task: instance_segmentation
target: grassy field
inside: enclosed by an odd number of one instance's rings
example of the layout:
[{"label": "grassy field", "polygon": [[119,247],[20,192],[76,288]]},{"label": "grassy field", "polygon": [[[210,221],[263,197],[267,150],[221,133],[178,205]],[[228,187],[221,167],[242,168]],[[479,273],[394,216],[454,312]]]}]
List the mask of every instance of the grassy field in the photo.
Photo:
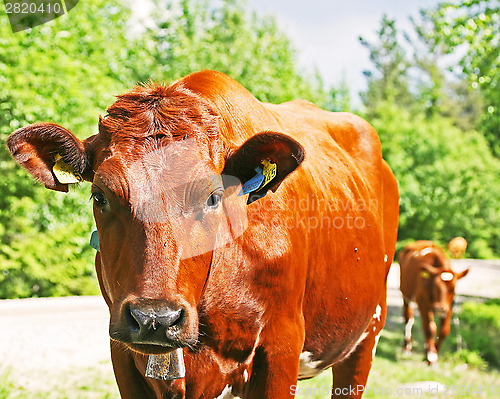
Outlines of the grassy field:
[{"label": "grassy field", "polygon": [[[457,339],[456,334],[457,328],[453,324],[451,334],[444,343],[438,364],[432,367],[428,366],[424,359],[424,344],[420,320],[418,314],[413,328],[414,348],[413,353],[409,356],[403,356],[402,349],[404,328],[399,307],[389,307],[389,313],[386,326],[381,335],[373,365],[365,392],[364,398],[416,398],[420,397],[447,398],[500,398],[500,370],[489,369],[487,364],[477,354],[465,349],[458,353],[456,345]],[[299,382],[296,398],[321,399],[331,397],[325,393],[331,391],[332,379],[331,371],[327,370],[313,379]]]},{"label": "grassy field", "polygon": [[[424,361],[423,341],[420,322],[417,318],[414,328],[414,353],[408,357],[403,357],[401,349],[404,330],[398,307],[391,307],[387,324],[381,336],[376,356],[364,397],[369,398],[416,398],[420,397],[447,398],[500,398],[500,371],[488,368],[487,364],[473,352],[468,351],[456,352],[456,327],[452,328],[452,332],[445,344],[438,365],[430,368]],[[14,374],[6,372],[0,373],[0,399],[75,399],[100,398],[118,399],[119,395],[109,363],[103,363],[94,368],[75,369],[56,374],[46,370],[40,370],[46,382],[43,387],[30,387],[26,381],[18,381]],[[299,382],[295,397],[313,399],[328,398],[332,380],[330,369],[315,378]]]},{"label": "grassy field", "polygon": [[33,387],[28,383],[23,381],[19,382],[11,372],[5,371],[0,377],[0,399],[96,399],[119,399],[118,391],[110,365],[101,364],[97,367],[93,368],[81,368],[68,370],[64,373],[57,373],[46,372],[46,382],[43,387]]}]

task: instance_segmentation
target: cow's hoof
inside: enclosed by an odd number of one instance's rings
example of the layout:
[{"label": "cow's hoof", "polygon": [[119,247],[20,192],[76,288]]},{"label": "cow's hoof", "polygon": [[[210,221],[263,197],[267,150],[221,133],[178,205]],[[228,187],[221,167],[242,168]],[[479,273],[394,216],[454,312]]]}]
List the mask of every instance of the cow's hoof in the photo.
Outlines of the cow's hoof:
[{"label": "cow's hoof", "polygon": [[437,353],[428,351],[430,352],[427,352],[427,362],[428,362],[430,366],[432,366],[436,364],[438,360],[438,356]]}]

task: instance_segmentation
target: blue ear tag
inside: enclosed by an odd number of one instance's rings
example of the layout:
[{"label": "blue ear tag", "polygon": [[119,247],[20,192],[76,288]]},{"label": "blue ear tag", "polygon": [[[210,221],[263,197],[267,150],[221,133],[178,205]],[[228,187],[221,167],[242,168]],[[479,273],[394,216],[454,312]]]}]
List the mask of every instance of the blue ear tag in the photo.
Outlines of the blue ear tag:
[{"label": "blue ear tag", "polygon": [[[277,173],[277,165],[269,160],[267,159],[262,159],[261,163],[264,167],[255,167],[256,175],[245,183],[242,188],[238,196],[250,193],[255,193],[248,197],[247,204],[248,205],[257,200],[263,197],[267,194],[267,190],[262,191],[261,189],[269,183],[276,177]],[[261,193],[257,193],[260,189]]]},{"label": "blue ear tag", "polygon": [[256,175],[245,183],[242,188],[238,196],[240,196],[257,190],[265,179],[265,177],[262,172],[264,170],[260,167],[255,167]]},{"label": "blue ear tag", "polygon": [[100,250],[98,231],[96,230],[92,232],[90,240],[90,246],[95,249],[95,250],[100,251]]}]

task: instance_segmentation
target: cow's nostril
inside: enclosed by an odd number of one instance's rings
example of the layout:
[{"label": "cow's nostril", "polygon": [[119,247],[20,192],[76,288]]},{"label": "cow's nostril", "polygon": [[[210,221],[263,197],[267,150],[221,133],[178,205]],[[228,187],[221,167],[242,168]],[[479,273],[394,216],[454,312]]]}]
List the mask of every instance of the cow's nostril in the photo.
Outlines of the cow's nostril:
[{"label": "cow's nostril", "polygon": [[141,326],[139,322],[136,317],[136,312],[132,309],[130,305],[127,305],[125,310],[124,311],[126,325],[127,325],[131,333],[136,333],[140,331]]},{"label": "cow's nostril", "polygon": [[170,310],[164,313],[165,314],[158,315],[157,319],[160,324],[165,326],[167,328],[178,326],[182,323],[183,315],[184,317],[184,312],[182,308],[181,308],[174,310]]},{"label": "cow's nostril", "polygon": [[133,319],[132,323],[132,327],[136,327],[133,325],[136,324],[138,329],[146,328],[147,329],[155,328],[155,321],[156,317],[154,313],[147,313],[138,308],[130,307],[130,313]]}]

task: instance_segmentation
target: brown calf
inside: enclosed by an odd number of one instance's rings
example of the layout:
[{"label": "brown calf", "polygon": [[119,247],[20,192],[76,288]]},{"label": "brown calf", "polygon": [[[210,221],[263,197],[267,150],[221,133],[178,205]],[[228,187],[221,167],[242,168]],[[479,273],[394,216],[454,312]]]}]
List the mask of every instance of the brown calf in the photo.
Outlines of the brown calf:
[{"label": "brown calf", "polygon": [[468,245],[466,240],[462,237],[455,237],[448,243],[447,247],[449,251],[454,259],[459,259],[463,257],[465,253],[467,246]]},{"label": "brown calf", "polygon": [[[404,348],[405,352],[412,352],[412,327],[414,323],[414,317],[411,302],[416,302],[421,316],[426,345],[426,357],[429,364],[437,363],[438,357],[438,352],[444,339],[449,335],[456,282],[466,275],[470,269],[457,273],[451,269],[450,261],[443,249],[435,245],[430,241],[417,241],[408,245],[399,253],[398,260],[400,267],[400,288],[403,295],[404,306],[403,311],[405,322],[405,339]],[[435,316],[441,320],[437,341],[435,341],[437,330]]]}]

